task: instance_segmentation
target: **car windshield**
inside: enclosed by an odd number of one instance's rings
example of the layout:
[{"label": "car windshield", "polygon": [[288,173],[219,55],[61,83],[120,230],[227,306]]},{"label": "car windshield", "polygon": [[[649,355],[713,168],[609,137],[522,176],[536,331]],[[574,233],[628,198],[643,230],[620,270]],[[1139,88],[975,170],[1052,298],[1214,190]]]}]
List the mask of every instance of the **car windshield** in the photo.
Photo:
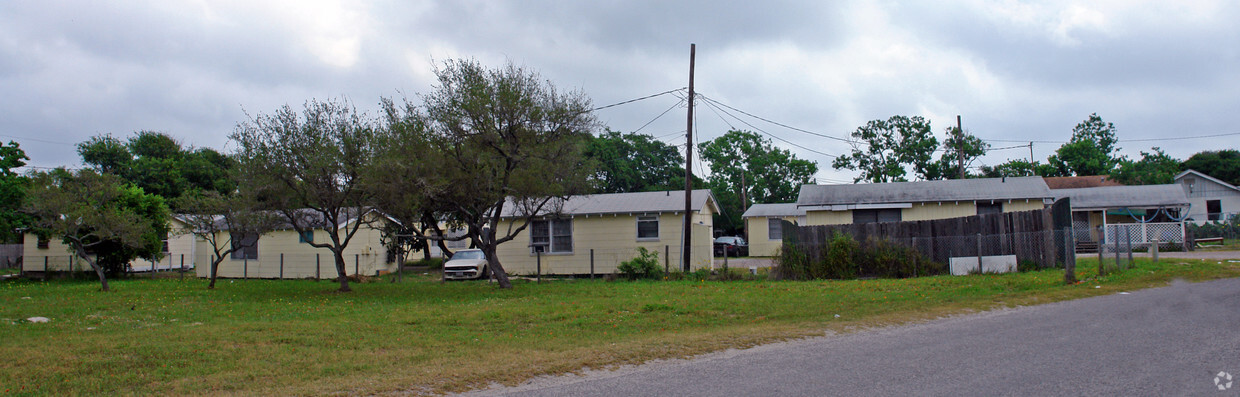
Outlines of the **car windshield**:
[{"label": "car windshield", "polygon": [[469,251],[458,251],[453,255],[452,259],[485,259],[484,255],[481,251],[475,250]]}]

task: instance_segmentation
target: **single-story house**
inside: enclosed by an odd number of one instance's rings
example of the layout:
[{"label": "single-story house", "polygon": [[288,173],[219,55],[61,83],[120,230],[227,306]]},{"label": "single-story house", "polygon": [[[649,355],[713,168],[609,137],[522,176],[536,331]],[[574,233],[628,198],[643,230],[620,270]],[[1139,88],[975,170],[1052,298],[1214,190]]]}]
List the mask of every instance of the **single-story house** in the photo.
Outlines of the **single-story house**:
[{"label": "single-story house", "polygon": [[[76,255],[61,239],[54,237],[43,239],[35,233],[28,232],[23,234],[23,272],[57,272],[92,271],[89,264]],[[157,261],[141,258],[131,261],[129,266],[133,271],[170,270],[193,267],[192,247],[194,239],[189,235],[171,234],[164,240],[162,258]],[[170,221],[170,228],[177,228],[180,223],[174,219]]]},{"label": "single-story house", "polygon": [[1043,178],[1048,187],[1052,190],[1061,189],[1084,188],[1107,186],[1124,186],[1124,184],[1113,180],[1107,175],[1094,175],[1090,176],[1047,177]]},{"label": "single-story house", "polygon": [[[251,246],[235,251],[219,265],[218,278],[309,278],[332,279],[338,276],[331,250],[310,246],[310,242],[326,242],[331,240],[325,227],[350,228],[359,217],[351,216],[337,225],[328,225],[320,221],[313,232],[301,234],[287,225],[277,230],[259,235],[239,235],[219,236],[219,241],[227,244],[230,240],[252,242]],[[360,227],[344,251],[346,274],[371,276],[396,270],[398,261],[384,246],[382,238],[382,224],[393,221],[379,212],[371,210],[363,213],[363,217],[371,222]],[[184,235],[193,236],[192,256],[194,260],[196,275],[200,277],[209,277],[213,248],[206,239],[189,234]],[[180,233],[189,233],[181,223]],[[315,213],[305,212],[309,215],[317,217]]]},{"label": "single-story house", "polygon": [[[514,239],[498,246],[497,256],[507,272],[513,275],[534,275],[541,260],[541,274],[579,275],[592,274],[604,274],[616,272],[619,264],[637,256],[639,246],[657,254],[661,263],[672,269],[683,269],[682,245],[684,224],[685,196],[684,191],[657,191],[573,196],[562,202],[557,211],[544,211],[545,215],[536,219]],[[712,215],[718,211],[716,200],[708,189],[692,190],[691,203],[692,234],[690,268],[710,268],[713,260],[712,243],[713,230]],[[501,233],[508,227],[517,225],[522,221],[508,205],[500,224]],[[536,253],[537,246],[542,246],[541,256]]]},{"label": "single-story house", "polygon": [[1086,188],[1053,190],[1057,198],[1069,198],[1072,209],[1074,237],[1079,246],[1081,242],[1114,242],[1117,235],[1123,238],[1131,237],[1135,244],[1144,244],[1155,237],[1164,242],[1182,243],[1184,236],[1183,220],[1190,201],[1179,184],[1160,185],[1110,186]]},{"label": "single-story house", "polygon": [[773,204],[753,204],[741,215],[745,222],[750,256],[775,256],[782,244],[782,234],[781,221],[788,221],[801,225],[806,225],[806,211],[798,207],[796,203],[777,203]]},{"label": "single-story house", "polygon": [[1181,185],[1187,195],[1191,206],[1187,213],[1192,222],[1200,224],[1210,221],[1225,221],[1240,215],[1240,188],[1218,179],[1197,171],[1189,169],[1178,174],[1174,177],[1175,183]]},{"label": "single-story house", "polygon": [[991,213],[1013,212],[1042,209],[1053,203],[1054,196],[1041,177],[1008,177],[1004,178],[989,178],[882,183],[820,185],[802,185],[796,206],[805,211],[807,225],[823,225],[943,219]]}]

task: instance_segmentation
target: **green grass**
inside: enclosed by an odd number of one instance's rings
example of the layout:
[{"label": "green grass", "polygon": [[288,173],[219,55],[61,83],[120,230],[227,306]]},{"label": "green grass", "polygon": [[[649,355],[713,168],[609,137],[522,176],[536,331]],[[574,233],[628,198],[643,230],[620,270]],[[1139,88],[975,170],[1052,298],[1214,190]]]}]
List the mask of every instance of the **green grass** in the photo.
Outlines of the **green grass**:
[{"label": "green grass", "polygon": [[[215,291],[206,290],[202,279],[132,279],[112,282],[113,292],[101,293],[96,283],[82,280],[0,281],[0,393],[46,395],[81,394],[372,394],[459,391],[495,383],[513,384],[535,376],[685,356],[800,337],[915,321],[994,308],[1042,303],[1162,285],[1173,279],[1199,280],[1240,276],[1240,266],[1229,262],[1166,260],[1157,265],[1141,261],[1133,270],[1095,278],[1096,264],[1083,259],[1077,276],[1086,282],[1063,286],[1061,270],[1014,274],[889,280],[792,282],[750,281],[726,282],[679,281],[657,282],[552,281],[541,284],[518,282],[513,290],[500,290],[485,282],[438,283],[437,275],[409,277],[401,284],[378,282],[355,285],[352,294],[332,293],[333,283],[312,281],[222,280]],[[50,317],[50,324],[25,323],[30,316]]]},{"label": "green grass", "polygon": [[1218,250],[1240,250],[1240,239],[1225,239],[1218,243],[1205,243],[1200,245],[1199,249]]}]

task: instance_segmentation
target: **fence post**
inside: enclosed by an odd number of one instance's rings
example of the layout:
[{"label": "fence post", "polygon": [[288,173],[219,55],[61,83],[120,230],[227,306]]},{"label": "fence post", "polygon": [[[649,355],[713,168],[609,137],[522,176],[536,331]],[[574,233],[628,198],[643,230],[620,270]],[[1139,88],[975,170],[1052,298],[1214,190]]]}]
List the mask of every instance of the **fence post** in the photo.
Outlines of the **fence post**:
[{"label": "fence post", "polygon": [[359,262],[360,258],[360,254],[355,254],[355,276],[359,276],[360,278],[360,264]]},{"label": "fence post", "polygon": [[247,257],[243,259],[243,279],[248,279],[248,257]]},{"label": "fence post", "polygon": [[1119,252],[1120,246],[1118,236],[1118,226],[1115,234],[1116,234],[1114,243],[1115,261],[1117,270],[1121,269],[1120,264],[1120,250]]},{"label": "fence post", "polygon": [[594,253],[594,249],[590,249],[590,278],[593,279],[595,278],[595,268]]},{"label": "fence post", "polygon": [[1075,283],[1075,250],[1072,243],[1072,236],[1070,228],[1064,228],[1064,235],[1065,274],[1064,279],[1065,283]]},{"label": "fence post", "polygon": [[182,280],[184,279],[185,267],[185,262],[184,260],[185,256],[184,254],[180,254],[180,279]]},{"label": "fence post", "polygon": [[49,273],[49,257],[45,255],[44,257],[44,261],[43,280],[47,281]]},{"label": "fence post", "polygon": [[670,245],[665,245],[665,274],[670,273]]},{"label": "fence post", "polygon": [[1098,276],[1102,276],[1105,274],[1103,265],[1104,257],[1105,242],[1100,239],[1097,250],[1098,256]]},{"label": "fence post", "polygon": [[982,251],[981,232],[976,235],[976,245],[977,249],[976,253],[978,261],[978,271],[979,275],[984,274],[984,270],[982,262]]},{"label": "fence post", "polygon": [[536,284],[541,282],[541,250],[536,248]]},{"label": "fence post", "polygon": [[1131,268],[1134,266],[1133,261],[1133,256],[1131,242],[1131,235],[1130,230],[1131,224],[1125,225],[1126,244],[1128,261],[1127,264],[1127,268]]},{"label": "fence post", "polygon": [[316,252],[316,281],[321,279],[321,271],[320,254]]},{"label": "fence post", "polygon": [[1153,262],[1156,264],[1159,262],[1159,241],[1157,237],[1152,240],[1150,250]]},{"label": "fence post", "polygon": [[279,278],[283,280],[284,272],[284,253],[280,253],[280,259]]}]

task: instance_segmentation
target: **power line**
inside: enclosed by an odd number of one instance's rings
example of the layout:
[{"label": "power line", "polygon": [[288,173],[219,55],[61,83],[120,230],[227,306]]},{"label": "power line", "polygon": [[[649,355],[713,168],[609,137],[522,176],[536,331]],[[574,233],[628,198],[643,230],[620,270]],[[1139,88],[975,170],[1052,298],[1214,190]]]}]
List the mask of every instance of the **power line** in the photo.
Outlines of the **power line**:
[{"label": "power line", "polygon": [[686,102],[682,99],[668,108],[664,111],[654,118],[647,122],[637,129],[632,132],[637,133],[657,120],[665,115],[673,109],[679,106],[680,104]]},{"label": "power line", "polygon": [[6,137],[6,138],[23,140],[54,144],[60,144],[72,146],[76,144],[60,141],[56,141],[25,137],[11,135],[5,134],[0,134],[0,137]]},{"label": "power line", "polygon": [[[761,129],[746,121],[726,111],[726,110],[716,108],[721,112],[730,116],[742,123],[767,136],[807,151],[832,158],[838,157],[838,156],[815,150],[792,142],[774,135]],[[714,106],[718,103],[707,98],[703,98],[703,103],[709,106]]]},{"label": "power line", "polygon": [[[1240,135],[1240,132],[1226,133],[1206,135],[1181,137],[1150,138],[1132,139],[1121,139],[1116,141],[1117,143],[1132,142],[1142,142],[1165,141],[1181,140],[1210,138],[1230,136]],[[1071,141],[1041,140],[1000,139],[983,139],[984,141],[993,142],[1030,142],[1034,143],[1063,144]]]},{"label": "power line", "polygon": [[772,124],[803,133],[853,144],[867,144],[859,141],[854,141],[849,139],[832,136],[803,129],[791,126],[761,117],[713,100],[714,99],[704,98],[706,100],[740,113],[766,122]]},{"label": "power line", "polygon": [[617,106],[635,102],[656,97],[687,89],[683,87],[679,88],[641,97],[623,101],[599,107],[594,108],[589,110],[589,112],[605,109]]}]

